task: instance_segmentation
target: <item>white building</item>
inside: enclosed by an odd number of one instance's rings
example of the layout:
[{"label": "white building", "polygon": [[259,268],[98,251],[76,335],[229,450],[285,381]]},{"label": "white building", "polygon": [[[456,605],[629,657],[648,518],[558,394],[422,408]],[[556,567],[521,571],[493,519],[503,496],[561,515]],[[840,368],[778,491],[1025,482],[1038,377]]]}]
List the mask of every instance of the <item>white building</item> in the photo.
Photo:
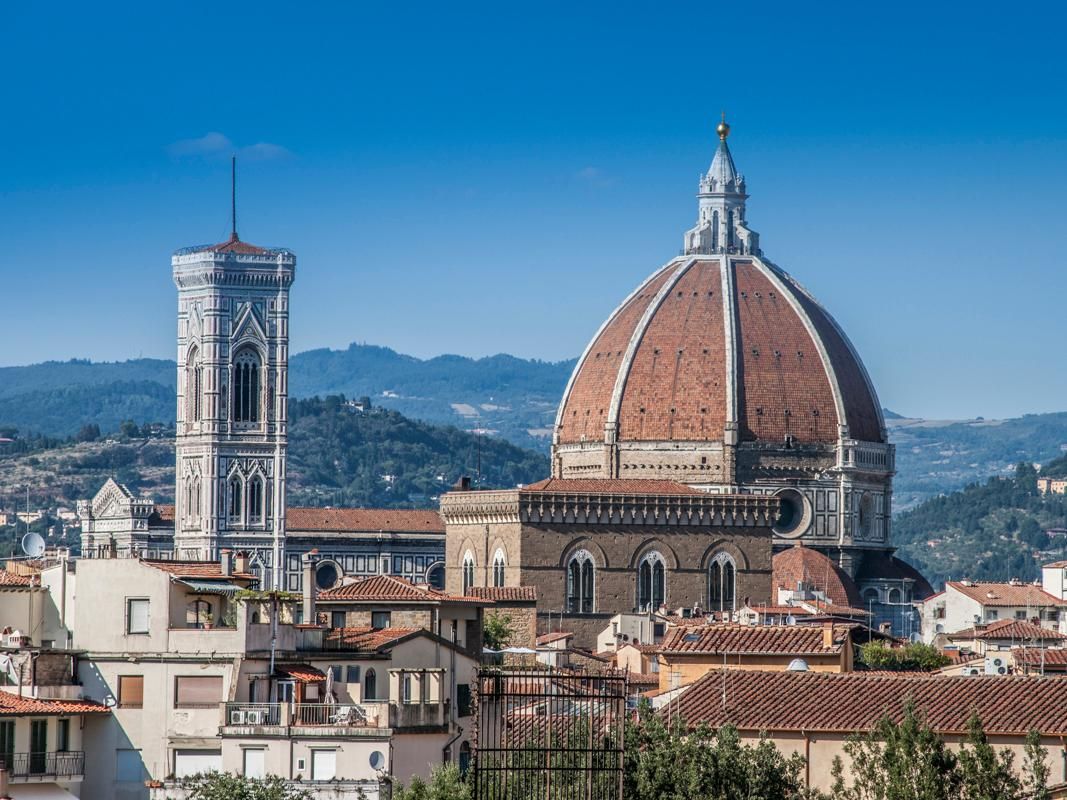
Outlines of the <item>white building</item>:
[{"label": "white building", "polygon": [[922,634],[924,642],[931,643],[940,635],[952,634],[1005,619],[1030,621],[1054,631],[1063,630],[1067,608],[1067,599],[1050,592],[1040,583],[1029,584],[1014,580],[1009,582],[948,581],[944,590],[922,602]]}]

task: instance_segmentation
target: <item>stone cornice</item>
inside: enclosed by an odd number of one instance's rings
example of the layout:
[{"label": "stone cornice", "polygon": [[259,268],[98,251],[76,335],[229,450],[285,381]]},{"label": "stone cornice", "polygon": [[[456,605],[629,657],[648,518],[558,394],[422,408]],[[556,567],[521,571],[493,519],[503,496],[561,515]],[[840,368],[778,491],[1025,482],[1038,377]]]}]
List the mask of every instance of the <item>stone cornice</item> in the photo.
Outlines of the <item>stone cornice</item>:
[{"label": "stone cornice", "polygon": [[601,494],[511,490],[491,492],[458,492],[445,495],[441,500],[441,514],[446,524],[483,524],[505,522],[537,524],[649,525],[716,527],[768,527],[774,524],[781,503],[777,497],[760,495],[712,494],[676,495],[607,493]]}]

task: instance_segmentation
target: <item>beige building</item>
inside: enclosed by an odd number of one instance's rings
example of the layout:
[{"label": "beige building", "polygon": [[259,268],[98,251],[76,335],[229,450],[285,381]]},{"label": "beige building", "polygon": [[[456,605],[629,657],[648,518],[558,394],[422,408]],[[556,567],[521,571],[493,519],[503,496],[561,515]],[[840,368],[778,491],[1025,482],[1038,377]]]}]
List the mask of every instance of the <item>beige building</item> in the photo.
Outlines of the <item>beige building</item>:
[{"label": "beige building", "polygon": [[1038,477],[1037,484],[1038,491],[1042,494],[1063,494],[1067,493],[1067,477]]},{"label": "beige building", "polygon": [[[462,761],[468,752],[469,712],[474,659],[463,646],[422,628],[406,606],[396,610],[404,627],[372,614],[365,626],[359,612],[341,605],[345,626],[325,624],[298,624],[296,596],[254,590],[245,559],[224,551],[219,562],[95,558],[79,561],[66,607],[76,647],[86,651],[78,666],[84,695],[111,707],[112,713],[86,744],[88,762],[96,766],[85,779],[87,795],[128,800],[150,796],[146,781],[156,781],[153,796],[170,797],[175,779],[214,769],[249,775],[276,774],[319,791],[331,786],[329,798],[377,797],[379,782],[392,776],[406,780],[445,760]],[[463,602],[465,613],[480,613],[481,602]],[[382,599],[377,613],[391,614],[389,599]],[[443,613],[449,633],[464,626],[452,626]]]},{"label": "beige building", "polygon": [[833,759],[842,758],[847,778],[852,764],[843,747],[850,736],[869,732],[884,713],[900,719],[905,698],[911,698],[932,727],[955,748],[966,738],[970,713],[977,710],[991,745],[1012,752],[1017,771],[1024,765],[1024,744],[1030,729],[1039,731],[1051,771],[1050,784],[1067,779],[1067,680],[1032,677],[952,677],[932,675],[869,673],[764,672],[717,669],[683,690],[662,712],[682,718],[691,727],[707,722],[713,729],[727,723],[734,725],[746,743],[754,743],[764,735],[787,757],[796,752],[806,760],[803,776],[805,785],[825,792],[831,788]]},{"label": "beige building", "polygon": [[728,615],[748,599],[769,601],[772,528],[779,504],[775,498],[755,495],[714,495],[668,480],[551,479],[519,489],[503,491],[453,491],[442,497],[441,513],[446,525],[446,591],[462,596],[477,587],[536,587],[539,634],[558,629],[574,632],[576,646],[594,648],[598,635],[617,614],[684,608]]},{"label": "beige building", "polygon": [[680,626],[670,629],[659,647],[659,689],[665,692],[692,684],[711,671],[721,671],[726,666],[733,670],[775,671],[797,669],[814,672],[850,672],[853,665],[853,651],[850,628],[829,623],[821,625],[760,626],[726,623],[695,626]]}]

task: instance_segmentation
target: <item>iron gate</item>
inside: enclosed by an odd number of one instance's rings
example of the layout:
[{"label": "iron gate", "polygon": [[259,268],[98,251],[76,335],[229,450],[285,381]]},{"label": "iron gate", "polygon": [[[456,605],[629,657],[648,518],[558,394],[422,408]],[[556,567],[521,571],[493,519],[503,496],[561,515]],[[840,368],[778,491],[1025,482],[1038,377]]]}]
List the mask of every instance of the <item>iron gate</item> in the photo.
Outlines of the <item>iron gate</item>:
[{"label": "iron gate", "polygon": [[473,761],[474,800],[621,800],[627,691],[625,673],[579,674],[549,669],[481,667],[477,682]]}]

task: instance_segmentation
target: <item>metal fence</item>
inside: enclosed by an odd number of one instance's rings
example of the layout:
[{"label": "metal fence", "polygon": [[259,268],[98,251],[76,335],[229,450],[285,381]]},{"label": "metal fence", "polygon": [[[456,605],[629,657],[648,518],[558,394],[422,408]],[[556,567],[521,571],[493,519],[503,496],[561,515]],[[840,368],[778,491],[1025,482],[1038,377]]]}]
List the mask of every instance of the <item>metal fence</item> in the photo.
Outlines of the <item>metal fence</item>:
[{"label": "metal fence", "polygon": [[485,667],[479,670],[476,687],[473,762],[474,800],[621,800],[627,687],[625,673],[579,674],[548,669]]}]

